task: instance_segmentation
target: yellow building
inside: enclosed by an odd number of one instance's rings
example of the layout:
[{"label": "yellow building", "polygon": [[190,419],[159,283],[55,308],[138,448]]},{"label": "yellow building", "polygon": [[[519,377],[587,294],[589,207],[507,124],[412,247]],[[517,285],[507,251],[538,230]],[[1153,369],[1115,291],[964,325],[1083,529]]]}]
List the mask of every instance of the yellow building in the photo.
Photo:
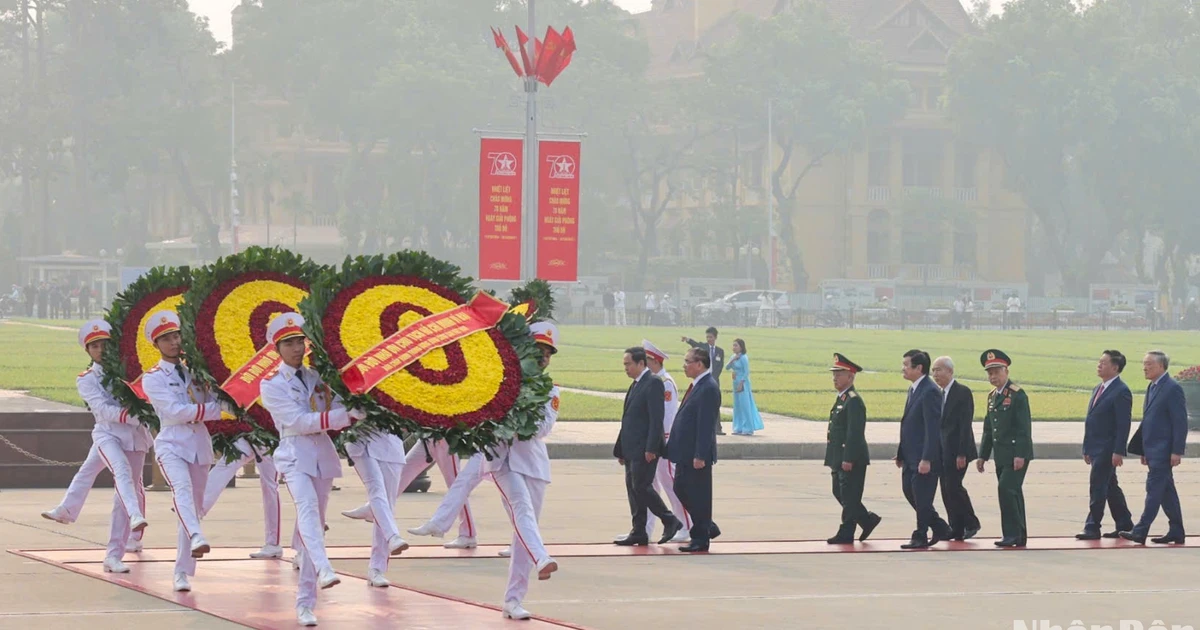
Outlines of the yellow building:
[{"label": "yellow building", "polygon": [[[1003,188],[1004,166],[992,151],[972,146],[956,136],[953,124],[942,112],[943,78],[949,48],[974,28],[958,0],[827,0],[829,9],[849,25],[854,36],[879,42],[886,56],[913,89],[906,116],[885,133],[863,140],[861,148],[826,158],[806,176],[799,189],[793,222],[809,280],[806,287],[791,286],[785,269],[776,275],[777,285],[799,291],[815,291],[822,282],[836,279],[894,281],[896,285],[1016,287],[1025,283],[1025,245],[1029,212],[1018,195]],[[789,0],[655,0],[652,9],[635,17],[652,46],[651,77],[660,81],[696,76],[704,70],[698,53],[710,42],[725,41],[736,35],[737,21],[743,14],[766,18],[786,9]],[[740,206],[748,209],[765,203],[764,144],[761,140],[740,158]],[[710,194],[683,195],[675,205],[674,221],[709,202]],[[807,157],[793,157],[793,171],[805,166]]]}]

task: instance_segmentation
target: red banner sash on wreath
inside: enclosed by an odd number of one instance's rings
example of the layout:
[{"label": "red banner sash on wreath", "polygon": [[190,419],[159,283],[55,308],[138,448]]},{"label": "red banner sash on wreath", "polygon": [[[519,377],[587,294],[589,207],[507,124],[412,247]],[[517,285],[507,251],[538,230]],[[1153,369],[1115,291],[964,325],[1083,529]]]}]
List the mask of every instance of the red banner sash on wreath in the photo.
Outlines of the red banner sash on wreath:
[{"label": "red banner sash on wreath", "polygon": [[221,385],[221,389],[228,395],[242,408],[247,408],[260,397],[260,389],[262,381],[275,374],[282,361],[273,344],[268,344],[261,349],[244,365],[232,373],[228,379]]},{"label": "red banner sash on wreath", "polygon": [[510,309],[508,304],[484,293],[477,293],[467,304],[423,318],[393,334],[342,368],[341,372],[342,380],[349,390],[356,394],[366,393],[390,376],[415,362],[431,351],[458,341],[472,334],[494,327]]},{"label": "red banner sash on wreath", "polygon": [[133,392],[141,400],[149,402],[149,400],[143,389],[141,381],[144,373],[138,376],[134,381],[123,381]]}]

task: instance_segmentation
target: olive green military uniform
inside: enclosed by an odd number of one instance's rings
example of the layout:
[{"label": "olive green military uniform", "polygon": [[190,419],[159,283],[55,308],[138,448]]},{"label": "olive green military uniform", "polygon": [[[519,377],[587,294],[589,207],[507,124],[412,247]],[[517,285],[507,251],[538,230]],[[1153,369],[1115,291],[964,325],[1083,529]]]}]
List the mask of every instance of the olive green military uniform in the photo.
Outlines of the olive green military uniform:
[{"label": "olive green military uniform", "polygon": [[[998,495],[1004,539],[1018,540],[1023,545],[1027,538],[1026,515],[1022,486],[1031,461],[1034,457],[1031,435],[1031,414],[1027,394],[1017,385],[1010,381],[1003,387],[990,393],[980,449],[980,458],[986,461],[994,454],[998,484]],[[1019,470],[1014,469],[1013,459],[1019,457],[1025,460],[1024,466]]]},{"label": "olive green military uniform", "polygon": [[[866,406],[852,385],[848,390],[838,396],[830,413],[824,464],[832,469],[832,493],[843,507],[839,535],[853,536],[856,525],[869,529],[866,525],[872,521],[862,502],[866,472],[869,461],[868,445],[865,438]],[[844,461],[854,464],[849,472],[841,468]]]}]

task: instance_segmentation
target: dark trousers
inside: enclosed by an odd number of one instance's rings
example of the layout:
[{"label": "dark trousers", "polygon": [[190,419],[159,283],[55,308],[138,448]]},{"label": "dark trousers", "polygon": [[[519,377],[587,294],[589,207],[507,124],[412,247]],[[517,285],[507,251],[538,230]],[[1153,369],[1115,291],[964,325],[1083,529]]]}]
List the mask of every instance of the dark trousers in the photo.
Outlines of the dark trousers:
[{"label": "dark trousers", "polygon": [[671,523],[675,518],[658,493],[653,490],[652,484],[657,468],[657,459],[648,464],[642,456],[632,460],[626,460],[625,469],[625,476],[627,491],[632,517],[631,535],[645,536],[647,517],[647,511],[651,512],[665,523]]},{"label": "dark trousers", "polygon": [[1089,514],[1085,524],[1085,531],[1100,532],[1106,504],[1116,526],[1116,531],[1131,531],[1133,526],[1132,516],[1127,504],[1125,496],[1119,485],[1116,468],[1112,464],[1112,453],[1099,455],[1092,460],[1089,481]]},{"label": "dark trousers", "polygon": [[948,538],[950,533],[948,524],[942,519],[936,510],[934,503],[938,482],[938,475],[933,471],[923,475],[918,473],[916,465],[905,464],[902,475],[903,489],[904,495],[916,513],[916,529],[912,535],[920,540],[928,537],[928,529],[932,528],[939,538]]},{"label": "dark trousers", "polygon": [[963,485],[966,469],[959,470],[954,460],[944,463],[940,478],[942,500],[947,513],[946,517],[950,528],[954,534],[960,535],[967,529],[980,530],[980,523],[975,513],[969,494]]},{"label": "dark trousers", "polygon": [[833,495],[842,507],[841,522],[841,529],[852,532],[856,525],[863,526],[867,523],[868,511],[861,502],[865,483],[866,465],[855,465],[850,472],[845,472],[839,467],[831,471]]},{"label": "dark trousers", "polygon": [[1020,471],[1014,470],[1010,459],[1004,466],[997,462],[996,471],[998,482],[998,500],[1001,514],[1002,534],[1003,538],[1023,541],[1027,540],[1027,526],[1025,504],[1023,494],[1023,482],[1031,462],[1027,461]]},{"label": "dark trousers", "polygon": [[1146,494],[1144,512],[1133,530],[1134,534],[1146,536],[1161,507],[1169,522],[1168,535],[1185,535],[1180,503],[1173,477],[1173,469],[1168,461],[1150,462],[1146,482]]},{"label": "dark trousers", "polygon": [[712,522],[712,464],[696,470],[691,462],[676,464],[673,489],[687,513],[691,516],[692,526],[689,533],[693,544],[708,545],[711,536]]}]

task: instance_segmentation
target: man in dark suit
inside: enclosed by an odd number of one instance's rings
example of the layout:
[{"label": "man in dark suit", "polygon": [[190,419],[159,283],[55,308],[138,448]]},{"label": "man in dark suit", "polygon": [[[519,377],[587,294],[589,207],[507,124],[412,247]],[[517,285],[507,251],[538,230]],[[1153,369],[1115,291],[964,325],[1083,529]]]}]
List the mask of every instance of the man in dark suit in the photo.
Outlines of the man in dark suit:
[{"label": "man in dark suit", "polygon": [[[707,327],[706,332],[706,343],[701,343],[685,336],[680,339],[693,348],[705,350],[710,360],[711,374],[719,389],[720,379],[725,363],[724,349],[716,345],[719,333],[716,327]],[[718,416],[716,435],[725,435]]]},{"label": "man in dark suit", "polygon": [[[903,356],[903,376],[912,383],[902,418],[900,442],[895,462],[902,471],[903,490],[906,498],[916,511],[917,524],[909,543],[902,545],[901,549],[920,549],[929,547],[940,541],[949,539],[951,533],[948,524],[939,516],[933,503],[942,466],[941,443],[941,415],[942,399],[937,387],[928,375],[931,362],[928,354],[919,350],[911,350]],[[933,538],[928,537],[929,529],[933,529]]]},{"label": "man in dark suit", "polygon": [[721,398],[720,389],[711,373],[708,355],[704,349],[691,349],[684,358],[684,374],[693,379],[684,396],[674,421],[668,446],[668,458],[675,466],[674,490],[686,510],[692,516],[691,541],[679,549],[685,552],[708,552],[711,539],[720,536],[720,530],[712,520],[712,468],[717,460],[715,427],[720,414]]},{"label": "man in dark suit", "polygon": [[954,378],[954,363],[950,357],[942,356],[933,361],[932,376],[940,391],[942,399],[941,442],[942,451],[941,492],[953,540],[965,541],[973,537],[980,531],[980,523],[975,513],[969,494],[963,485],[968,463],[978,458],[973,429],[974,402],[971,390]]},{"label": "man in dark suit", "polygon": [[1102,382],[1093,390],[1085,421],[1085,434],[1082,447],[1083,460],[1091,467],[1089,482],[1089,513],[1083,531],[1075,536],[1080,540],[1096,540],[1101,538],[1101,524],[1107,503],[1116,526],[1114,531],[1103,534],[1103,538],[1118,538],[1121,531],[1131,531],[1133,527],[1132,517],[1123,492],[1118,483],[1116,469],[1122,465],[1131,424],[1132,393],[1120,376],[1127,362],[1126,356],[1116,350],[1105,350],[1097,365],[1097,375]]},{"label": "man in dark suit", "polygon": [[612,453],[625,468],[625,479],[632,517],[632,528],[629,536],[614,541],[618,546],[649,545],[646,531],[647,509],[664,522],[664,535],[658,544],[665,544],[679,532],[683,525],[672,513],[652,486],[657,467],[657,459],[664,451],[664,401],[665,393],[663,381],[653,376],[648,368],[644,348],[632,347],[625,352],[623,360],[626,374],[634,381],[625,397],[621,428]]},{"label": "man in dark suit", "polygon": [[1169,525],[1167,535],[1151,539],[1156,544],[1184,544],[1185,534],[1180,503],[1173,477],[1173,468],[1179,465],[1186,446],[1187,424],[1185,395],[1180,385],[1167,373],[1170,358],[1162,351],[1150,351],[1143,360],[1144,375],[1150,383],[1144,404],[1143,419],[1133,440],[1134,445],[1140,440],[1141,462],[1148,467],[1145,506],[1141,517],[1131,531],[1119,533],[1122,538],[1144,545],[1150,527],[1157,516],[1160,506],[1167,516]]}]

